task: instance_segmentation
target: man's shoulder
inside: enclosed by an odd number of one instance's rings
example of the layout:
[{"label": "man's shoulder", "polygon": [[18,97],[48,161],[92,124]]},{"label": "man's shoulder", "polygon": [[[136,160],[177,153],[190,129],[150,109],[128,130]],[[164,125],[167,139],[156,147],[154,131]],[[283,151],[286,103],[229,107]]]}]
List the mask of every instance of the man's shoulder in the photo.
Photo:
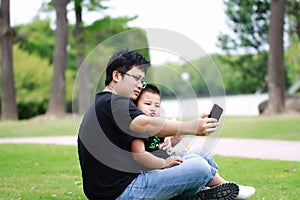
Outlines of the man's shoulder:
[{"label": "man's shoulder", "polygon": [[120,100],[124,101],[124,100],[128,102],[129,101],[131,100],[127,97],[122,96],[117,94],[113,94],[112,92],[106,91],[100,91],[102,92],[98,92],[96,95],[96,100],[111,100],[109,101],[114,100],[114,101],[116,100]]}]

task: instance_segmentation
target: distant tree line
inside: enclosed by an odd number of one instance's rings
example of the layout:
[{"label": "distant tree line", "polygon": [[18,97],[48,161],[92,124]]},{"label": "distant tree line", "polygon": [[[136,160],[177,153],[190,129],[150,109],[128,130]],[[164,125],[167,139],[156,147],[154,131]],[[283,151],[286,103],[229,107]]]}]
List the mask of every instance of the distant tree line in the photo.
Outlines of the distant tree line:
[{"label": "distant tree line", "polygon": [[[51,19],[41,20],[38,16],[30,23],[25,25],[21,25],[11,28],[9,22],[9,0],[3,0],[1,3],[1,33],[6,32],[1,35],[2,71],[1,116],[2,120],[13,120],[26,118],[45,113],[50,116],[58,117],[63,116],[70,110],[71,98],[66,96],[66,89],[70,88],[69,82],[66,82],[66,75],[69,75],[68,80],[72,79],[71,85],[75,80],[76,72],[80,67],[85,57],[97,44],[114,35],[127,30],[135,30],[138,28],[130,27],[126,24],[137,17],[124,17],[112,18],[109,16],[105,16],[101,19],[97,19],[91,24],[85,24],[82,18],[83,10],[92,11],[100,11],[107,8],[102,5],[102,0],[54,0],[45,2],[42,6],[44,12],[56,12],[55,23],[53,26]],[[34,66],[26,67],[29,71],[21,72],[31,74],[30,69],[37,72],[36,68],[45,67],[41,72],[48,71],[47,67],[52,67],[50,90],[45,86],[46,90],[38,95],[35,100],[30,97],[40,85],[33,82],[31,86],[26,85],[14,84],[22,80],[14,80],[12,49],[14,43],[16,52],[25,51],[30,55],[34,55],[47,60],[49,66],[40,66],[36,64]],[[79,79],[79,92],[75,98],[78,102],[76,112],[83,113],[93,94],[89,94],[88,84],[90,72],[81,71]],[[75,24],[70,24],[67,17],[68,12],[75,12]],[[141,29],[139,37],[134,40],[139,41],[146,42],[146,35]],[[27,88],[28,95],[21,97],[18,96],[19,92]],[[149,58],[149,53],[146,51],[142,53]],[[67,10],[68,5],[72,5],[71,10]],[[44,74],[35,74],[35,76],[44,76]],[[23,62],[21,67],[25,67],[26,62]],[[21,86],[16,90],[15,86]],[[44,77],[46,81],[49,78]],[[108,47],[108,51],[112,51]],[[30,77],[34,80],[36,78]]]},{"label": "distant tree line", "polygon": [[[92,69],[82,68],[79,76],[77,73],[89,52],[98,44],[114,35],[127,30],[138,30],[138,28],[128,26],[128,23],[137,17],[123,17],[113,18],[109,16],[104,16],[87,25],[83,20],[83,11],[100,11],[108,8],[102,5],[102,0],[52,0],[43,4],[43,12],[55,12],[56,17],[54,26],[51,19],[40,19],[38,15],[31,23],[11,27],[9,17],[9,0],[1,0],[0,12],[2,88],[1,93],[1,119],[6,120],[26,119],[41,114],[58,117],[63,116],[68,112],[75,112],[82,114],[92,99],[93,94],[89,87],[89,82],[97,76]],[[164,80],[172,88],[162,87],[162,94],[164,98],[173,98],[175,93],[188,97],[186,86],[182,77],[182,73],[189,73],[189,83],[197,96],[205,96],[209,95],[207,84],[212,85],[216,91],[220,90],[225,87],[227,94],[238,94],[253,93],[258,91],[269,92],[270,98],[268,113],[272,114],[281,113],[284,108],[284,99],[286,87],[300,79],[300,63],[299,52],[300,24],[299,20],[300,4],[299,0],[251,0],[247,1],[235,0],[224,0],[229,26],[234,33],[220,33],[218,46],[228,54],[220,55],[211,55],[195,60],[196,67],[190,63],[167,63],[177,73],[170,73],[169,69],[163,66],[153,68],[146,81]],[[208,61],[215,64],[223,77],[224,85],[216,84],[214,80],[214,75],[209,67],[206,67]],[[127,40],[133,42],[139,41],[147,45],[147,39],[145,33],[141,30],[139,35]],[[78,93],[73,97],[73,85],[77,74],[78,76]],[[70,24],[67,17],[67,12],[73,12],[75,17],[75,24]],[[100,54],[110,56],[112,48],[104,48]],[[283,33],[287,33],[289,39],[288,43],[283,47]],[[149,51],[145,50],[143,54],[150,60]],[[76,110],[72,110],[72,104],[75,97]],[[200,77],[206,75],[206,80]],[[200,69],[204,74],[199,74]]]}]

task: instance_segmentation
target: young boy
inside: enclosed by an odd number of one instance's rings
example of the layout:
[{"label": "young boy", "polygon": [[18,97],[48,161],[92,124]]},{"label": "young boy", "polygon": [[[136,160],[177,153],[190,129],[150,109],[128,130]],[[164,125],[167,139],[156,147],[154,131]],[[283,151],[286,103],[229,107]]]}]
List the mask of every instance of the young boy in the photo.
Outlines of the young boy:
[{"label": "young boy", "polygon": [[[183,162],[183,158],[179,156],[170,156],[169,152],[160,148],[165,139],[157,136],[154,136],[143,139],[137,138],[132,143],[132,149],[134,160],[138,161],[141,164],[149,168],[157,169],[158,168],[168,168],[180,163]],[[139,96],[136,100],[135,103],[139,109],[147,115],[153,117],[160,117],[160,93],[159,89],[155,86],[148,83],[147,85],[141,92]]]},{"label": "young boy", "polygon": [[[133,155],[134,160],[143,165],[149,168],[157,169],[168,168],[177,165],[181,164],[186,159],[195,158],[202,159],[206,159],[211,166],[212,170],[216,170],[217,171],[218,167],[211,155],[207,155],[206,157],[202,157],[199,153],[184,153],[176,155],[170,155],[169,152],[160,148],[161,144],[164,142],[164,138],[162,138],[155,136],[143,139],[138,138],[133,140],[131,148]],[[160,117],[160,102],[161,102],[159,89],[154,85],[148,84],[141,92],[139,96],[135,101],[135,103],[140,110],[145,114],[152,117]],[[240,191],[239,192],[238,199],[247,199],[252,196],[255,192],[255,188],[248,186],[239,186]],[[222,184],[227,182],[216,172],[216,174],[212,182],[207,186],[211,187]]]}]

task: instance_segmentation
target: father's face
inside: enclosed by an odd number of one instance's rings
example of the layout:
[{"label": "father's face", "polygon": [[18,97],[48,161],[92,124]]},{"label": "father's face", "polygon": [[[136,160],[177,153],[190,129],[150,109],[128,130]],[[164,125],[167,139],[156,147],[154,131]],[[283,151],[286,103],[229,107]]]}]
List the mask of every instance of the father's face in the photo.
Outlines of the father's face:
[{"label": "father's face", "polygon": [[125,96],[131,99],[131,100],[135,100],[139,95],[141,91],[143,86],[142,83],[144,81],[145,77],[145,72],[144,72],[140,69],[136,67],[133,67],[132,69],[126,72],[127,73],[122,75],[124,76],[123,78],[118,84],[118,94]]}]

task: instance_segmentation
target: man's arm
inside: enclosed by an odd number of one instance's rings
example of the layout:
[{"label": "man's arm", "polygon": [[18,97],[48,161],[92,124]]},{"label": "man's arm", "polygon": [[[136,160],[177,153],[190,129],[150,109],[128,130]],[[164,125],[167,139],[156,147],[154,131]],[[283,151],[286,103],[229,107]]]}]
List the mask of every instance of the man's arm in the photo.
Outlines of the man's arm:
[{"label": "man's arm", "polygon": [[206,136],[210,134],[216,130],[218,123],[216,119],[212,118],[205,118],[209,115],[203,114],[200,116],[192,120],[183,122],[184,121],[177,121],[165,119],[158,117],[149,117],[145,115],[139,115],[131,122],[130,127],[131,130],[136,132],[143,133],[150,135],[156,135],[162,137],[172,136],[179,135],[189,135]]}]

